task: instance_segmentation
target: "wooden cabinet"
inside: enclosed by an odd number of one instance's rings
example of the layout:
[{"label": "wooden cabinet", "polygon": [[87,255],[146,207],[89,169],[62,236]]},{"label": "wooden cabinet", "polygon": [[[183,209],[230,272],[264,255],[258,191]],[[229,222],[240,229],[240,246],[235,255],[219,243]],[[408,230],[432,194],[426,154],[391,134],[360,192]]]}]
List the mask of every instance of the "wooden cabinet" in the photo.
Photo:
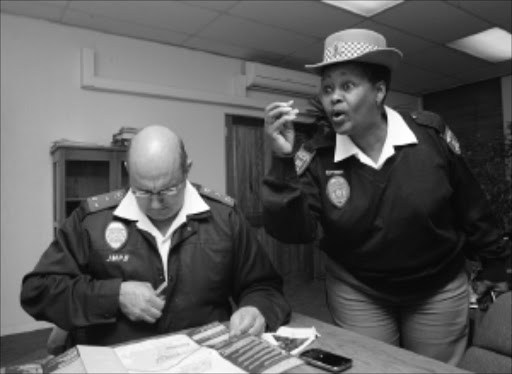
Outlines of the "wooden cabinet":
[{"label": "wooden cabinet", "polygon": [[127,148],[90,145],[60,143],[56,142],[51,149],[53,164],[54,222],[54,228],[58,227],[82,201],[91,196],[97,195],[128,186],[128,177],[124,162],[126,158]]}]

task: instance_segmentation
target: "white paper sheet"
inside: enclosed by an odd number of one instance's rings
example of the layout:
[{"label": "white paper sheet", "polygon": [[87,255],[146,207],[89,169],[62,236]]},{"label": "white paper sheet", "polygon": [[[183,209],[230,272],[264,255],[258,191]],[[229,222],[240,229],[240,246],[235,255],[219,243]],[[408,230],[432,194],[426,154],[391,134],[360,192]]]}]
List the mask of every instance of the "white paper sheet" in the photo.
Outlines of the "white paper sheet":
[{"label": "white paper sheet", "polygon": [[223,358],[214,350],[206,347],[202,347],[195,342],[189,337],[185,335],[174,335],[172,336],[144,341],[115,348],[117,354],[128,373],[246,373]]}]

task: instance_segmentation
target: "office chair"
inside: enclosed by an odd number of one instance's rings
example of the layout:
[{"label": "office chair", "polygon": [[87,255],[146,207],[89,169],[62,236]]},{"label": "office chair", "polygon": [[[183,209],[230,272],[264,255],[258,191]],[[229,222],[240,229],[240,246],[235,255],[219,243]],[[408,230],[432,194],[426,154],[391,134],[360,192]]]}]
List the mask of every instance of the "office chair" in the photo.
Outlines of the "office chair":
[{"label": "office chair", "polygon": [[510,291],[499,296],[491,306],[483,317],[480,324],[476,326],[472,345],[467,349],[458,365],[460,368],[479,373],[512,373],[512,330],[511,295]]}]

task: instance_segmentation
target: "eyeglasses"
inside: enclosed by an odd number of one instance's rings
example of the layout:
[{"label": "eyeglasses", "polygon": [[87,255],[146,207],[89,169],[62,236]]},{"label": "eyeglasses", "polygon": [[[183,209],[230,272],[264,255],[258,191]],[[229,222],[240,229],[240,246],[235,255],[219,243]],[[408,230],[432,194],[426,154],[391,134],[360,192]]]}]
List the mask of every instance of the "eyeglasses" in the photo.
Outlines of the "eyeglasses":
[{"label": "eyeglasses", "polygon": [[162,198],[174,196],[178,193],[185,183],[185,181],[182,182],[176,185],[160,191],[154,193],[149,191],[141,190],[134,189],[132,186],[131,190],[135,197],[143,199],[147,199],[153,196],[155,196],[158,198]]}]

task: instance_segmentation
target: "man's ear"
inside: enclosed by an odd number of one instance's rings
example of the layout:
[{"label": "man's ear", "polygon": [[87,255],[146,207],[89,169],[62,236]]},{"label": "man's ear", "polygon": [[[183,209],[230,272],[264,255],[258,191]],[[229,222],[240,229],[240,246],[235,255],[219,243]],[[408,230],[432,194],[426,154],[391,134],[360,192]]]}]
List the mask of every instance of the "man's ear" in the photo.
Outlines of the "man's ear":
[{"label": "man's ear", "polygon": [[187,176],[188,174],[189,173],[191,169],[193,164],[192,160],[188,159],[187,160],[187,166],[186,164],[187,172]]},{"label": "man's ear", "polygon": [[129,174],[128,162],[126,160],[125,162],[124,160],[123,165],[127,173]]}]

